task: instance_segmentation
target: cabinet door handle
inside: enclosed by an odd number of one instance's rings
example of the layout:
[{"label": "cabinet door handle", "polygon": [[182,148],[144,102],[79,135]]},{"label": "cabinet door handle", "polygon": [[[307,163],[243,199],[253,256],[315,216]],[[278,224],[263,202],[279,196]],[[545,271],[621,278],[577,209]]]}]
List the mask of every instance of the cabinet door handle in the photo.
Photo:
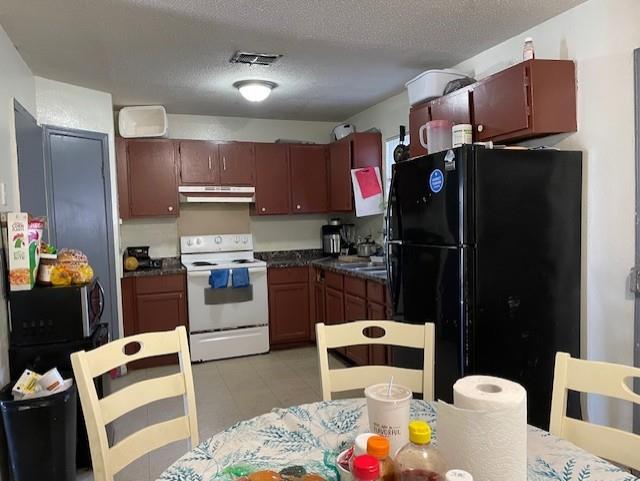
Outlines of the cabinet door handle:
[{"label": "cabinet door handle", "polygon": [[264,207],[262,207],[261,210],[261,212],[266,212],[266,208]]},{"label": "cabinet door handle", "polygon": [[168,206],[168,208],[167,208],[169,212],[171,212],[175,209],[174,208],[173,206]]},{"label": "cabinet door handle", "polygon": [[299,204],[297,204],[296,207],[297,210],[300,210],[301,209],[301,205]]},{"label": "cabinet door handle", "polygon": [[477,127],[477,131],[479,132],[483,132],[484,128],[485,127],[481,124],[480,123]]},{"label": "cabinet door handle", "polygon": [[211,156],[208,156],[208,167],[210,171],[212,167]]},{"label": "cabinet door handle", "polygon": [[226,157],[223,156],[223,170],[227,171],[226,170]]}]

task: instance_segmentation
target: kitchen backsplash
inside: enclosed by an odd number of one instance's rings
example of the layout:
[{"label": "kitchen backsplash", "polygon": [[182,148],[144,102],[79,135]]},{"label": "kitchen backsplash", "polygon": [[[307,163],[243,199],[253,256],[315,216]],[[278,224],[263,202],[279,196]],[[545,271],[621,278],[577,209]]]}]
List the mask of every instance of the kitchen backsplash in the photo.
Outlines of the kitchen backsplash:
[{"label": "kitchen backsplash", "polygon": [[321,226],[327,222],[330,216],[326,215],[307,215],[285,216],[253,217],[249,216],[249,207],[245,204],[210,204],[188,205],[182,204],[179,219],[147,219],[123,221],[120,229],[121,251],[130,246],[141,245],[150,245],[150,257],[167,257],[179,255],[179,236],[184,235],[243,233],[249,231],[253,234],[255,251],[269,251],[299,249],[321,249]]}]

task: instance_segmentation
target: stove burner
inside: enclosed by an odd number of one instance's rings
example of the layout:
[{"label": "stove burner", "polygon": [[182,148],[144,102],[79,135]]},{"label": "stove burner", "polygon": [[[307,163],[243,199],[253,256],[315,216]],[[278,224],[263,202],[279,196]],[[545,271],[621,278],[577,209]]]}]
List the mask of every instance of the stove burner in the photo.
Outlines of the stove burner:
[{"label": "stove burner", "polygon": [[252,263],[254,262],[253,260],[245,259],[236,259],[232,261],[233,263],[242,264],[248,263]]},{"label": "stove burner", "polygon": [[194,266],[214,266],[218,264],[212,262],[206,261],[195,261],[191,264]]}]

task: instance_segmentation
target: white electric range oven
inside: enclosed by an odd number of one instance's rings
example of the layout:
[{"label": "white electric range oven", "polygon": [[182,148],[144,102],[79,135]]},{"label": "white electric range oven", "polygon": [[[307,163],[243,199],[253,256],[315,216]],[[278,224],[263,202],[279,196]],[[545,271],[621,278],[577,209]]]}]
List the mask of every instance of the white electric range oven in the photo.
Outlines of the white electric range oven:
[{"label": "white electric range oven", "polygon": [[[187,270],[187,286],[191,358],[193,362],[228,358],[269,352],[269,344],[267,271],[266,262],[253,258],[253,246],[251,234],[232,235],[181,236],[181,261]],[[217,289],[212,288],[209,283],[209,277],[212,270],[229,270],[229,287]],[[248,268],[250,286],[246,288],[235,288],[231,286],[232,271],[239,268]]]}]

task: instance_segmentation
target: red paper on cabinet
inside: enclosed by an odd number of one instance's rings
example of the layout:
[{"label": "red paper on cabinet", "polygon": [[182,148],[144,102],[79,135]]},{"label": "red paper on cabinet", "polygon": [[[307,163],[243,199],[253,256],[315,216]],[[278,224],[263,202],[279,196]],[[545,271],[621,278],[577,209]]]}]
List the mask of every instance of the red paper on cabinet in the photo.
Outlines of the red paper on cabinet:
[{"label": "red paper on cabinet", "polygon": [[379,182],[377,174],[373,168],[358,169],[355,173],[356,178],[359,185],[362,196],[365,199],[379,194],[382,192],[382,188]]}]

